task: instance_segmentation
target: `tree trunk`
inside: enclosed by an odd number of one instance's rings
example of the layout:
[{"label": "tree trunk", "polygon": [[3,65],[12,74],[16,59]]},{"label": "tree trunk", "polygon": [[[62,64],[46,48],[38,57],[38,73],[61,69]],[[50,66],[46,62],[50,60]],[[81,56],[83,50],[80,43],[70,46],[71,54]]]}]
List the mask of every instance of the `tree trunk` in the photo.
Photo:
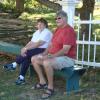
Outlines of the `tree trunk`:
[{"label": "tree trunk", "polygon": [[24,10],[24,0],[16,0],[16,9],[18,13],[22,13]]},{"label": "tree trunk", "polygon": [[[81,20],[89,20],[90,16],[90,12],[91,13],[93,17],[94,6],[95,4],[95,0],[83,0],[83,4],[82,8],[78,9],[76,9],[77,12],[81,14],[80,15]],[[83,24],[85,25],[81,25],[81,33],[84,33],[88,35],[89,31],[89,25],[87,24]]]}]

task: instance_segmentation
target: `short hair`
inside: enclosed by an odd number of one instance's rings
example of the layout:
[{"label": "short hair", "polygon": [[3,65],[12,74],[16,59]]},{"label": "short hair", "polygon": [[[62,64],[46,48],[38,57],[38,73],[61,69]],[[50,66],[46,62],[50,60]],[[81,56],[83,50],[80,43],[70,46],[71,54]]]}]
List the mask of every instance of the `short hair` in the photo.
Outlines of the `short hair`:
[{"label": "short hair", "polygon": [[61,10],[57,12],[56,15],[57,16],[64,17],[68,19],[67,13],[62,10]]},{"label": "short hair", "polygon": [[41,18],[36,21],[38,22],[45,23],[43,24],[47,27],[45,28],[48,28],[48,22],[43,18]]}]

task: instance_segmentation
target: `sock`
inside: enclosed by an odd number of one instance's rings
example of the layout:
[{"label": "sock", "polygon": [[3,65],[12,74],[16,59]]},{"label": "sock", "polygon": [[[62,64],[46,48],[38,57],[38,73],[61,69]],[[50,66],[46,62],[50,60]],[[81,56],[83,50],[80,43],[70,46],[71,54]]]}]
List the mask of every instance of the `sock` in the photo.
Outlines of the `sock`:
[{"label": "sock", "polygon": [[24,80],[24,76],[21,75],[18,77],[22,80]]},{"label": "sock", "polygon": [[17,64],[16,62],[11,63],[13,64],[13,68],[16,68]]}]

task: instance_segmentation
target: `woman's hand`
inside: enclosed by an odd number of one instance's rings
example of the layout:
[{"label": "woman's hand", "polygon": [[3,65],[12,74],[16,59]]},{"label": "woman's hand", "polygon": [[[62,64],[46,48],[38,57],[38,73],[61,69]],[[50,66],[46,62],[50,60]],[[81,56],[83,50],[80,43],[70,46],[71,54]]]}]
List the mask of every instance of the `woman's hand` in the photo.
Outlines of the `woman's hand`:
[{"label": "woman's hand", "polygon": [[22,56],[26,56],[27,48],[25,47],[21,49],[21,54]]}]

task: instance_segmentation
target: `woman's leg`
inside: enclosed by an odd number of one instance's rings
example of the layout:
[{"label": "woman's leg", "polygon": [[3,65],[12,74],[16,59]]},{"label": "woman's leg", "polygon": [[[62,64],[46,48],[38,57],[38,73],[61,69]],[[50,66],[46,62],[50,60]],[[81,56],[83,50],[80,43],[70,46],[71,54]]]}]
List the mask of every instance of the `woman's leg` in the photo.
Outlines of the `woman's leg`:
[{"label": "woman's leg", "polygon": [[31,59],[31,60],[33,67],[37,74],[39,79],[39,83],[41,84],[45,84],[46,82],[45,78],[44,77],[43,72],[41,66],[42,68],[41,64],[42,66],[42,60],[37,57],[38,56],[33,56]]},{"label": "woman's leg", "polygon": [[[35,49],[30,50],[27,52],[27,56],[26,56],[21,64],[20,73],[20,75],[25,76],[26,73],[31,62],[31,57],[38,54],[43,52],[45,49],[37,48]],[[21,60],[20,59],[20,61],[21,61]]]}]

